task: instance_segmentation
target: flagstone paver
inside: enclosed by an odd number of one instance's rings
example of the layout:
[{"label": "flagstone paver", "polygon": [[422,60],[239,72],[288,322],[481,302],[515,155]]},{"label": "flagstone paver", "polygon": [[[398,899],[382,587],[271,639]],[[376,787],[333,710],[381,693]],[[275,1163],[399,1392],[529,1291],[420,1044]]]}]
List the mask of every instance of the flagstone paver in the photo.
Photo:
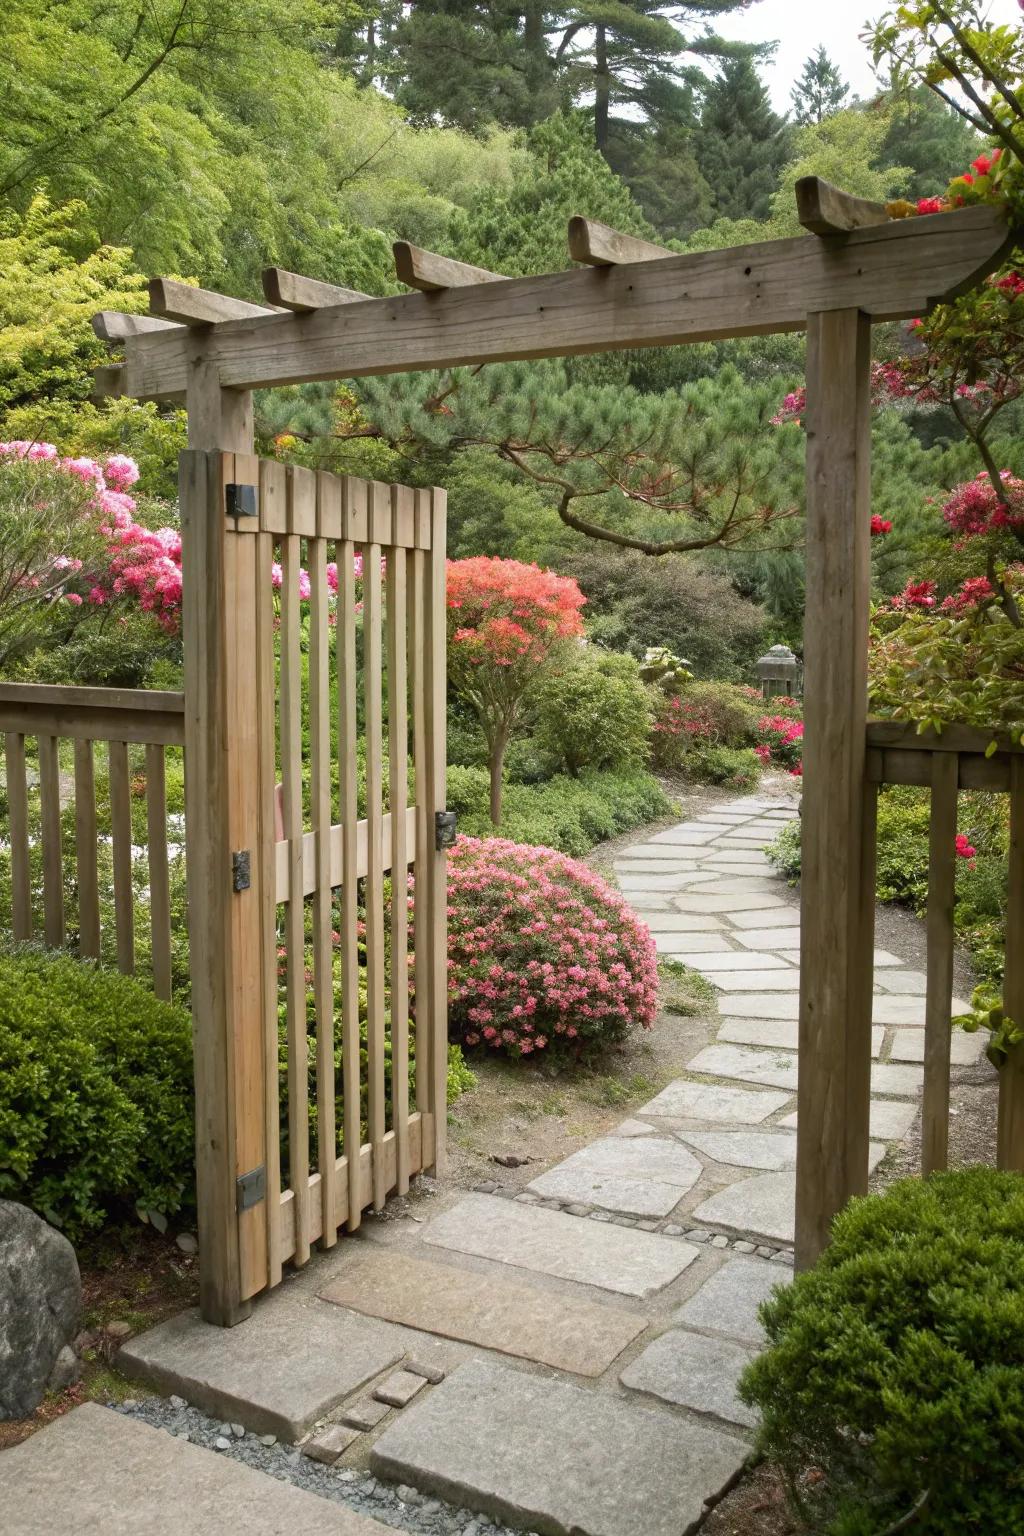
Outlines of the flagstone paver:
[{"label": "flagstone paver", "polygon": [[724,1044],[705,1047],[689,1064],[689,1071],[796,1090],[797,1082],[797,1058],[795,1053],[779,1050],[772,1051]]},{"label": "flagstone paver", "polygon": [[769,1172],[739,1180],[712,1195],[693,1211],[692,1219],[705,1225],[721,1226],[775,1240],[792,1243],[794,1239],[795,1211],[795,1172]]},{"label": "flagstone paver", "polygon": [[736,1389],[739,1377],[754,1353],[731,1340],[711,1338],[675,1328],[655,1339],[620,1375],[623,1385],[636,1391],[747,1427],[757,1424],[758,1415],[739,1400]]},{"label": "flagstone paver", "polygon": [[[987,1036],[981,1031],[971,1034],[961,1029],[952,1029],[950,1044],[950,1060],[955,1065],[973,1065],[982,1056]],[[895,1029],[890,1057],[893,1062],[905,1062],[922,1063],[924,1059],[924,1029],[906,1027]]]},{"label": "flagstone paver", "polygon": [[729,1258],[674,1315],[675,1321],[688,1327],[721,1333],[752,1346],[760,1346],[764,1340],[764,1332],[758,1316],[758,1309],[779,1287],[790,1284],[791,1277],[788,1272],[763,1260],[736,1256]]},{"label": "flagstone paver", "polygon": [[[629,1296],[644,1297],[665,1287],[699,1256],[699,1248],[665,1236],[591,1221],[535,1205],[525,1205],[485,1195],[471,1194],[450,1210],[434,1218],[423,1234],[423,1242]],[[631,1144],[626,1141],[617,1144],[621,1149]]]},{"label": "flagstone paver", "polygon": [[563,1201],[586,1203],[626,1215],[666,1217],[701,1176],[701,1164],[683,1146],[659,1138],[622,1140],[608,1137],[590,1143],[532,1181],[528,1187],[537,1194]]},{"label": "flagstone paver", "polygon": [[677,1079],[638,1111],[642,1115],[706,1121],[757,1124],[788,1103],[791,1095],[787,1093],[762,1092]]}]

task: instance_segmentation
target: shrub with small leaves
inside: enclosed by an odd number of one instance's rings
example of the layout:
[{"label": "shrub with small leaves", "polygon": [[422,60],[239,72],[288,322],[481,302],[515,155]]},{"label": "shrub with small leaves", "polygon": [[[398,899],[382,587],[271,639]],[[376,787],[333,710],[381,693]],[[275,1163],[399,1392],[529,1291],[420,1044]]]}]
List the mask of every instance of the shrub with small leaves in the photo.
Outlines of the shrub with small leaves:
[{"label": "shrub with small leaves", "polygon": [[[783,1468],[800,1499],[809,1530],[869,1536],[904,1528],[922,1536],[963,1536],[967,1532],[1020,1536],[1024,1526],[1024,1177],[979,1167],[898,1182],[881,1195],[853,1200],[834,1222],[831,1242],[817,1264],[761,1307],[770,1348],[746,1370],[739,1392],[762,1413],[761,1448]],[[810,1467],[824,1474],[812,1483],[801,1475]]]},{"label": "shrub with small leaves", "polygon": [[647,763],[653,714],[651,692],[641,679],[639,665],[632,657],[588,649],[577,662],[548,677],[537,690],[535,735],[537,745],[575,778],[585,768],[638,769]]},{"label": "shrub with small leaves", "polygon": [[449,861],[449,1014],[451,1034],[468,1047],[490,1048],[516,1058],[535,1054],[563,1058],[584,1058],[623,1038],[633,1026],[651,1027],[657,1007],[657,952],[649,932],[618,892],[588,867],[552,850],[503,840],[460,837]]},{"label": "shrub with small leaves", "polygon": [[742,687],[722,682],[698,682],[684,688],[680,693],[667,695],[660,703],[653,730],[653,749],[655,766],[665,769],[688,767],[687,758],[694,750],[712,747],[740,748],[752,745],[757,739],[758,720],[763,711],[758,705],[757,696]]},{"label": "shrub with small leaves", "polygon": [[0,1196],[25,1202],[74,1237],[136,1209],[168,1215],[189,1201],[194,1176],[191,1017],[180,1005],[158,1001],[142,982],[56,952],[27,948],[0,952]]}]

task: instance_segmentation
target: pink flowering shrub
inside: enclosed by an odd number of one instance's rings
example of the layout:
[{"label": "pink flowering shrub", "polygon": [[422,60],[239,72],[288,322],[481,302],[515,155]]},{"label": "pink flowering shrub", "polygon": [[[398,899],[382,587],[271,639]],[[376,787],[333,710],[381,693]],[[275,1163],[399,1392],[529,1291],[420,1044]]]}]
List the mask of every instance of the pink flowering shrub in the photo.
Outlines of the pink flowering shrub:
[{"label": "pink flowering shrub", "polygon": [[694,752],[713,747],[742,748],[756,742],[758,710],[761,698],[758,692],[726,683],[708,681],[690,684],[679,693],[663,696],[659,702],[653,728],[652,743],[654,765],[663,770],[680,769]]},{"label": "pink flowering shrub", "polygon": [[460,837],[449,861],[449,1014],[451,1035],[467,1047],[491,1048],[514,1058],[537,1055],[579,1059],[623,1038],[633,1026],[652,1027],[657,1001],[657,953],[648,929],[633,913],[622,896],[585,865],[551,849],[502,840]]},{"label": "pink flowering shrub", "polygon": [[778,713],[762,716],[758,723],[759,742],[753,749],[764,766],[784,767],[798,777],[802,770],[802,742],[804,734],[803,721],[789,713]]}]

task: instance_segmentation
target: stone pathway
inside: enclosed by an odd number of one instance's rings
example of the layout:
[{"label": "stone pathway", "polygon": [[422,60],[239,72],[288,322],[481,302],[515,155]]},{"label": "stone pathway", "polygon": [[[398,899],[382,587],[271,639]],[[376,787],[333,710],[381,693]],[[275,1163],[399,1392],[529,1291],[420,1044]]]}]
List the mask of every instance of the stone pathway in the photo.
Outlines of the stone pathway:
[{"label": "stone pathway", "polygon": [[[143,1401],[129,1412],[240,1462],[356,1511],[352,1527],[323,1518],[323,1530],[363,1530],[366,1516],[415,1532],[476,1536],[506,1528],[558,1536],[685,1536],[740,1471],[750,1451],[754,1416],[736,1394],[738,1376],[763,1342],[757,1308],[790,1274],[794,1220],[800,913],[793,893],[769,863],[763,849],[798,811],[791,795],[734,799],[621,852],[615,878],[655,934],[660,953],[699,971],[718,993],[717,1038],[696,1053],[683,1074],[620,1126],[542,1173],[517,1195],[487,1183],[471,1194],[436,1193],[427,1179],[410,1219],[374,1218],[257,1304],[253,1320],[232,1330],[215,1330],[188,1314],[131,1341],[120,1356],[121,1368],[173,1397]],[[892,953],[878,951],[872,1036],[871,1166],[911,1129],[923,1074],[924,977]],[[974,1060],[981,1037],[957,1036],[953,1060]],[[29,1445],[61,1432],[57,1423]]]}]

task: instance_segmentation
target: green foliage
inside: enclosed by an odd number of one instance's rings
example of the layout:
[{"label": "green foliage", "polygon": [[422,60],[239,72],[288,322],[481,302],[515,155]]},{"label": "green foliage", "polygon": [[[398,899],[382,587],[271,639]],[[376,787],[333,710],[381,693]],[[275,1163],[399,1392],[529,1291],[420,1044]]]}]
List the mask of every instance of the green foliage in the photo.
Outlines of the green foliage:
[{"label": "green foliage", "polygon": [[460,1045],[449,1042],[448,1049],[447,1080],[447,1103],[451,1106],[463,1093],[470,1092],[477,1086],[477,1075],[466,1065]]},{"label": "green foliage", "polygon": [[772,197],[790,153],[791,131],[787,123],[772,110],[768,93],[752,61],[746,58],[726,60],[717,79],[713,80],[704,93],[698,138],[700,167],[712,187],[716,215],[731,219],[765,219],[769,215]]},{"label": "green foliage", "polygon": [[[0,207],[0,414],[50,398],[82,401],[91,386],[91,368],[105,360],[105,349],[91,330],[91,315],[105,308],[136,312],[146,308],[145,285],[127,248],[104,245],[89,231],[87,207],[78,200],[56,208],[41,194],[31,199],[22,214]],[[27,439],[44,435],[41,431],[22,432]]]},{"label": "green foliage", "polygon": [[819,124],[842,109],[850,92],[839,70],[829,57],[823,45],[807,58],[801,75],[795,83],[791,93],[795,122],[799,125]]},{"label": "green foliage", "polygon": [[684,765],[687,776],[697,782],[737,789],[746,789],[756,785],[760,776],[761,766],[753,750],[749,748],[734,748],[718,745],[695,747],[687,754]]},{"label": "green foliage", "polygon": [[654,712],[648,690],[641,680],[639,667],[634,658],[588,648],[575,662],[543,680],[534,698],[536,746],[575,778],[585,768],[629,770],[644,768],[649,756],[649,738]]},{"label": "green foliage", "polygon": [[[907,1528],[926,1536],[959,1536],[967,1530],[1020,1533],[1024,1489],[1019,1428],[1024,1416],[1024,1179],[981,1167],[896,1183],[883,1194],[854,1200],[834,1221],[831,1243],[817,1263],[761,1307],[770,1348],[747,1368],[739,1391],[762,1415],[760,1447],[785,1470],[813,1529],[880,1536],[917,1509]],[[809,1466],[825,1474],[811,1486],[802,1477]]]},{"label": "green foliage", "polygon": [[738,595],[727,573],[691,556],[666,556],[657,559],[591,542],[561,562],[560,567],[576,577],[588,600],[585,611],[590,637],[603,645],[628,651],[641,660],[651,647],[663,646],[692,663],[696,675],[736,681],[749,675],[752,663],[763,650],[767,638],[763,610]]},{"label": "green foliage", "polygon": [[[681,691],[664,696],[658,708],[654,731],[654,759],[657,766],[668,769],[696,770],[692,760],[695,753],[722,748],[732,752],[751,747],[758,739],[757,723],[763,711],[760,698],[754,690],[720,682],[694,682]],[[715,763],[725,765],[734,760],[727,756],[719,758],[713,755],[709,760],[709,771],[716,772]],[[744,760],[736,759],[735,766],[740,769]],[[720,782],[712,777],[708,782]]]},{"label": "green foliage", "polygon": [[937,196],[945,192],[952,174],[967,166],[986,146],[985,141],[967,121],[922,84],[892,98],[889,128],[878,157],[881,167],[907,165],[913,173],[905,194],[914,199]]},{"label": "green foliage", "polygon": [[181,1006],[157,1001],[141,982],[60,954],[24,948],[0,956],[0,1195],[28,1203],[74,1238],[137,1207],[170,1215],[190,1199],[193,1170],[192,1059],[190,1017]]},{"label": "green foliage", "polygon": [[[672,813],[673,806],[654,777],[648,774],[584,770],[578,779],[560,775],[540,784],[505,784],[501,829],[502,836],[514,841],[549,847],[580,858],[597,843]],[[489,814],[489,779],[485,768],[449,766],[447,805],[458,812],[460,832],[484,838],[494,833]]]}]

